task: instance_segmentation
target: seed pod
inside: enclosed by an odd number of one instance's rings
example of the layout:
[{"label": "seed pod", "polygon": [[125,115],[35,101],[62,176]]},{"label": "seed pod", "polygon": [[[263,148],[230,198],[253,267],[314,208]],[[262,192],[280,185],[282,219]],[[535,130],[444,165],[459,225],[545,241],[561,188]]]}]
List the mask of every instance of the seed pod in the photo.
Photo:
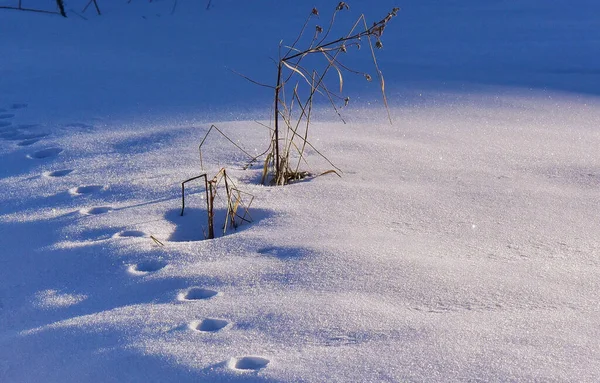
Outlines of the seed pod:
[{"label": "seed pod", "polygon": [[344,8],[348,10],[349,10],[349,5],[342,1],[337,5],[336,10],[339,11],[343,10]]}]

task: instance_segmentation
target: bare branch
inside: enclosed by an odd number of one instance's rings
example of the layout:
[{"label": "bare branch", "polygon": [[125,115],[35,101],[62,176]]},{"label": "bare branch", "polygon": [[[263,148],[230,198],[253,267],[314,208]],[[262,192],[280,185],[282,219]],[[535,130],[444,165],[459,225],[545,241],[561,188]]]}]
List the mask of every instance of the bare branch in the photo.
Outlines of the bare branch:
[{"label": "bare branch", "polygon": [[250,82],[260,86],[269,88],[275,90],[275,87],[266,84],[260,83],[244,75],[239,73],[234,70],[230,69],[231,72],[245,79]]},{"label": "bare branch", "polygon": [[0,6],[0,9],[17,10],[25,11],[30,12],[41,13],[59,15],[63,16],[60,12],[43,10],[38,9],[26,8],[10,6]]}]

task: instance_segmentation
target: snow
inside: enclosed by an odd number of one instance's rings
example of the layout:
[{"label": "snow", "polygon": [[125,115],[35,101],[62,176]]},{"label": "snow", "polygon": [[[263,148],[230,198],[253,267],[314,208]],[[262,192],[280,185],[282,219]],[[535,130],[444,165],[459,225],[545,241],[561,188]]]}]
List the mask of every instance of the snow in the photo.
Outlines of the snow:
[{"label": "snow", "polygon": [[[0,382],[198,382],[600,381],[600,262],[600,172],[599,25],[596,1],[422,1],[350,3],[352,20],[363,10],[370,21],[397,5],[403,9],[385,31],[379,62],[384,73],[393,122],[390,126],[375,85],[349,76],[344,85],[353,101],[343,111],[345,125],[323,103],[311,128],[312,143],[343,171],[342,177],[329,174],[283,187],[258,185],[262,164],[243,171],[244,157],[219,135],[209,135],[202,159],[210,176],[224,166],[239,188],[255,196],[249,211],[254,221],[213,240],[204,240],[205,202],[200,184],[189,185],[185,213],[181,216],[181,182],[201,173],[197,146],[213,123],[251,153],[261,154],[267,144],[272,93],[232,74],[231,69],[270,85],[279,40],[291,41],[313,5],[268,0],[260,3],[217,0],[207,12],[205,2],[179,1],[173,16],[171,0],[127,3],[98,1],[104,15],[77,17],[86,2],[68,1],[69,18],[0,9]],[[330,170],[331,165],[311,151],[308,161],[314,173]],[[351,53],[347,61],[368,69],[368,52]],[[321,0],[314,2],[323,16],[338,3]]]}]

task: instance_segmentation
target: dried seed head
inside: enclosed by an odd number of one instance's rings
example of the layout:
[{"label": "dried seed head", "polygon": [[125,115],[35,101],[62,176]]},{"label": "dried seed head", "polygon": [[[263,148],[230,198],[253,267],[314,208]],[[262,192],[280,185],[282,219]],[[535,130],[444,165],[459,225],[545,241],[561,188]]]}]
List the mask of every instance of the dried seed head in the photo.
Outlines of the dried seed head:
[{"label": "dried seed head", "polygon": [[372,81],[372,78],[369,74],[365,73],[364,75],[367,81]]},{"label": "dried seed head", "polygon": [[340,50],[344,53],[348,52],[347,51],[347,49],[345,45],[343,43],[340,48]]},{"label": "dried seed head", "polygon": [[381,41],[379,40],[377,40],[375,46],[377,46],[375,47],[379,49],[383,48],[383,45]]},{"label": "dried seed head", "polygon": [[313,8],[311,14],[317,16],[319,15],[319,12],[317,8]]},{"label": "dried seed head", "polygon": [[381,37],[382,35],[386,24],[382,24],[378,25],[374,24],[374,25],[372,28],[372,34],[378,37]]},{"label": "dried seed head", "polygon": [[342,1],[337,5],[336,10],[339,11],[343,10],[344,8],[348,10],[349,10],[349,5],[346,3]]},{"label": "dried seed head", "polygon": [[400,9],[401,8],[393,8],[392,12],[388,13],[388,14],[383,21],[384,24],[390,21],[393,17],[397,16],[397,14]]},{"label": "dried seed head", "polygon": [[323,32],[323,28],[321,26],[317,25],[316,27],[316,31],[317,35],[318,33],[322,33]]},{"label": "dried seed head", "polygon": [[347,106],[349,104],[350,98],[348,97],[347,96],[344,100],[344,106]]}]

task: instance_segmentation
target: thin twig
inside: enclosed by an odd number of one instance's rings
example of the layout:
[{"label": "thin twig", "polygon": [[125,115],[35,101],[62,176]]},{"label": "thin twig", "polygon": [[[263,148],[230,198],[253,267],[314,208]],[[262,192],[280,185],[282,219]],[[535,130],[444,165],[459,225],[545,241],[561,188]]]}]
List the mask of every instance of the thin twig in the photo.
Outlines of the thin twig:
[{"label": "thin twig", "polygon": [[150,235],[150,237],[157,245],[164,246],[164,243],[163,243],[155,237],[152,235]]},{"label": "thin twig", "polygon": [[[373,46],[370,35],[367,36],[374,64],[377,71],[377,75],[380,81],[382,96],[390,124],[393,124],[388,104],[387,99],[385,92],[385,85],[382,73],[378,65],[378,64]],[[363,21],[366,29],[367,26],[366,21],[363,17]]]},{"label": "thin twig", "polygon": [[49,14],[58,15],[62,15],[60,12],[43,10],[27,8],[18,7],[10,6],[0,6],[0,9],[17,10],[32,12]]},{"label": "thin twig", "polygon": [[56,0],[57,5],[59,9],[61,15],[66,18],[67,16],[64,7],[64,1],[62,0]]},{"label": "thin twig", "polygon": [[232,140],[225,134],[216,126],[213,123],[209,129],[202,140],[199,146],[199,151],[201,168],[203,168],[203,166],[202,147],[211,131],[214,129],[216,130],[231,143],[238,149],[243,153],[247,155],[250,159],[254,157],[236,143]]},{"label": "thin twig", "polygon": [[206,179],[207,175],[205,174],[201,174],[203,175],[198,175],[200,176],[193,177],[182,182],[181,187],[182,185],[182,195],[181,193],[182,199],[182,207],[180,215],[183,216],[185,207],[185,185],[186,183],[203,177]]},{"label": "thin twig", "polygon": [[101,12],[99,7],[97,3],[97,0],[93,0],[94,5],[96,9],[98,15],[101,15]]},{"label": "thin twig", "polygon": [[239,76],[249,81],[250,82],[260,86],[269,88],[274,90],[276,88],[274,87],[266,84],[260,83],[244,75],[239,73],[234,70],[230,69],[230,71]]},{"label": "thin twig", "polygon": [[89,19],[85,17],[81,14],[77,12],[71,8],[70,7],[69,12],[70,12],[74,14],[82,19],[87,21]]},{"label": "thin twig", "polygon": [[101,15],[101,13],[97,3],[96,0],[90,0],[83,9],[82,12],[83,13],[85,13],[89,6],[93,3],[97,12],[98,15]]},{"label": "thin twig", "polygon": [[299,41],[304,33],[305,30],[308,24],[308,23],[314,14],[312,11],[307,18],[301,30],[293,44],[290,46],[288,51],[285,55],[285,56],[289,55],[290,52],[295,49],[295,46]]},{"label": "thin twig", "polygon": [[331,19],[330,23],[326,32],[319,42],[316,45],[318,46],[322,44],[326,39],[328,37],[331,30],[334,24],[335,20],[335,18],[339,10],[340,9],[336,9],[333,14]]},{"label": "thin twig", "polygon": [[266,128],[270,131],[272,132],[273,130],[273,128],[265,124],[255,120],[254,122]]}]

